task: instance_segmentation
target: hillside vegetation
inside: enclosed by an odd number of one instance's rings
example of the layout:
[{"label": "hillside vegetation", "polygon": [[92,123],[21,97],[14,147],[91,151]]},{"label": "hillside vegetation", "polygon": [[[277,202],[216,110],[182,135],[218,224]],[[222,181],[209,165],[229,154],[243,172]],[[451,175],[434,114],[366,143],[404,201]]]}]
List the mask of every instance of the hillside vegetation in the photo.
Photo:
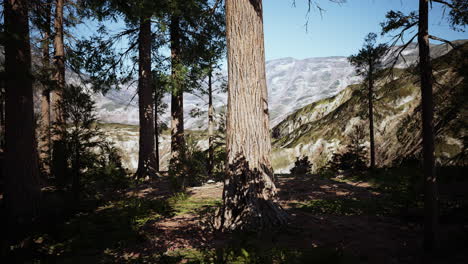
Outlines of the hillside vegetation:
[{"label": "hillside vegetation", "polygon": [[[273,162],[276,172],[288,171],[298,156],[308,156],[316,170],[326,165],[333,153],[342,150],[348,142],[354,126],[361,124],[367,127],[367,101],[364,83],[350,86],[335,96],[318,101],[299,109],[273,128],[272,132],[274,139],[273,145],[274,149]],[[378,166],[388,166],[419,155],[421,149],[420,134],[420,89],[416,66],[405,69],[396,69],[391,72],[382,70],[376,84],[375,124],[376,130],[377,162]],[[466,42],[457,49],[443,56],[433,60],[435,83],[434,87],[435,101],[436,155],[438,163],[443,165],[466,164],[466,154],[467,138],[466,134],[468,106],[467,99],[467,86],[468,46]],[[367,137],[364,144],[368,145]]]}]

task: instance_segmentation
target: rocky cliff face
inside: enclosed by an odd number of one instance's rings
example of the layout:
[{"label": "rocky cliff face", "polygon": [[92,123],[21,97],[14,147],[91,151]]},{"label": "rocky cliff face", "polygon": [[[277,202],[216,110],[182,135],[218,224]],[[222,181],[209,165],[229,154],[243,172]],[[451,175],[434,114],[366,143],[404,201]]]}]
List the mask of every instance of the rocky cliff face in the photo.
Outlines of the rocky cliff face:
[{"label": "rocky cliff face", "polygon": [[[362,84],[355,84],[348,87],[336,95],[310,104],[296,111],[273,128],[272,133],[275,138],[274,143],[273,164],[277,172],[286,172],[291,168],[296,157],[307,155],[316,169],[325,166],[334,152],[339,151],[346,145],[353,127],[361,123],[367,129],[367,104],[365,88]],[[421,149],[420,132],[420,102],[419,81],[416,68],[411,67],[406,69],[396,69],[393,75],[380,77],[376,85],[375,123],[376,133],[377,161],[380,166],[387,166],[413,155],[418,155]],[[467,57],[468,45],[466,44],[458,51],[453,51],[446,55],[434,60],[434,74],[436,81],[434,88],[436,112],[436,151],[437,161],[443,164],[466,163],[468,102],[466,95],[468,84],[466,68],[468,64]],[[366,140],[365,145],[369,146]]]}]

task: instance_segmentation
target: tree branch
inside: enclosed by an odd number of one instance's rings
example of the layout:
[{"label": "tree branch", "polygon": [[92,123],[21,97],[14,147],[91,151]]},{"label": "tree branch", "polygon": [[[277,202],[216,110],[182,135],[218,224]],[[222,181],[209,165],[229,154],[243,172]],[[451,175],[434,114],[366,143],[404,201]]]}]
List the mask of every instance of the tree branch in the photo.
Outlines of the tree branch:
[{"label": "tree branch", "polygon": [[454,49],[458,48],[451,42],[447,40],[431,35],[429,35],[429,38],[437,41],[443,42],[449,45]]}]

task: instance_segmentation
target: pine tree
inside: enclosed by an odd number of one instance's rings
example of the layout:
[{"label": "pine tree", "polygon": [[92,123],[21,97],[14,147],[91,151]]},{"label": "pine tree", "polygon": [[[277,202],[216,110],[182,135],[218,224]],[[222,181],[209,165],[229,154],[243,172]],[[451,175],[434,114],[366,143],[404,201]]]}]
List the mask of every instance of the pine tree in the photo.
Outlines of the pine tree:
[{"label": "pine tree", "polygon": [[418,28],[417,33],[413,35],[399,48],[395,49],[394,54],[395,59],[394,66],[398,57],[403,57],[402,54],[412,41],[417,38],[419,49],[419,69],[421,81],[422,135],[422,143],[424,186],[425,207],[424,246],[426,257],[430,257],[434,249],[438,247],[438,235],[439,228],[437,178],[435,170],[434,145],[434,126],[433,122],[434,118],[433,87],[432,67],[430,57],[430,52],[429,39],[445,42],[454,47],[451,42],[429,34],[428,22],[429,20],[429,2],[433,2],[442,4],[444,8],[450,8],[449,19],[452,28],[457,29],[465,26],[468,22],[467,12],[468,10],[468,2],[464,0],[454,0],[450,1],[434,0],[419,0],[419,12],[411,12],[406,15],[401,12],[391,11],[387,13],[385,22],[381,23],[383,35],[393,31],[400,31],[394,38],[393,47],[400,40],[414,27]]},{"label": "pine tree", "polygon": [[377,35],[374,33],[369,33],[365,39],[365,43],[362,49],[359,50],[358,54],[350,56],[348,59],[351,64],[355,67],[358,74],[363,76],[367,82],[368,94],[369,133],[370,139],[370,168],[375,169],[375,149],[373,111],[374,91],[374,82],[376,73],[381,66],[383,56],[387,53],[388,47],[386,44],[380,44],[376,46],[376,41]]}]

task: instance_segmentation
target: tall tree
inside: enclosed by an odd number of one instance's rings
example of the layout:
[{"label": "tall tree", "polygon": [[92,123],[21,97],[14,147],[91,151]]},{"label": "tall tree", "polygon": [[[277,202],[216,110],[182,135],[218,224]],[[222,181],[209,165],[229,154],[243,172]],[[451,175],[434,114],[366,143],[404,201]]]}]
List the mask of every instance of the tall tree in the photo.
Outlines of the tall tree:
[{"label": "tall tree", "polygon": [[54,129],[52,140],[52,172],[56,179],[59,186],[63,186],[65,179],[67,166],[64,153],[66,151],[64,143],[61,137],[63,134],[60,130],[64,128],[65,121],[61,107],[62,94],[65,89],[66,84],[65,75],[65,56],[64,33],[64,7],[65,3],[64,0],[56,0],[55,5],[54,30],[54,39],[53,43],[54,51],[54,57],[53,61],[54,65],[54,75],[53,79],[55,83],[54,88],[51,93],[51,102],[50,106],[51,112],[51,119],[53,126],[53,131]]},{"label": "tall tree", "polygon": [[5,44],[6,99],[6,140],[5,171],[5,187],[4,198],[7,222],[5,233],[8,237],[21,235],[29,228],[37,211],[40,192],[39,190],[37,152],[34,128],[33,95],[31,72],[31,52],[30,48],[28,12],[30,2],[26,0],[4,0],[4,8],[5,14],[4,19],[6,35]]},{"label": "tall tree", "polygon": [[54,79],[56,83],[55,88],[52,93],[52,113],[51,117],[53,122],[60,124],[64,122],[62,114],[60,110],[60,106],[61,94],[62,94],[66,84],[65,79],[65,56],[64,33],[64,10],[65,0],[56,0],[55,5],[54,30],[54,40],[53,44],[54,48],[54,60],[55,72]]},{"label": "tall tree", "polygon": [[42,52],[42,58],[41,63],[38,67],[38,80],[40,81],[42,88],[40,100],[41,117],[40,120],[39,140],[38,144],[39,148],[42,167],[43,170],[48,173],[50,172],[49,162],[51,147],[51,142],[50,93],[52,87],[51,82],[51,65],[50,48],[52,36],[51,26],[52,18],[52,4],[53,0],[42,0],[33,3],[32,17],[33,25],[36,26],[40,33],[40,44]]},{"label": "tall tree", "polygon": [[[138,167],[135,177],[139,178],[156,175],[157,167],[155,153],[155,134],[152,65],[152,51],[160,47],[154,44],[154,37],[151,22],[164,6],[165,1],[140,0],[138,1],[102,0],[86,0],[81,3],[91,11],[89,15],[96,18],[101,22],[106,20],[115,21],[122,18],[125,22],[126,29],[110,38],[104,26],[99,29],[99,35],[80,42],[77,54],[84,55],[85,59],[80,59],[76,65],[85,69],[91,76],[91,82],[97,90],[106,93],[110,88],[119,87],[124,84],[131,83],[134,78],[133,67],[129,67],[128,61],[133,59],[138,65],[138,97],[140,130],[139,147],[139,158]],[[123,53],[115,52],[120,46],[115,44],[125,37],[129,39],[129,44]]]},{"label": "tall tree", "polygon": [[438,221],[439,217],[438,206],[437,177],[435,171],[434,144],[434,123],[433,82],[432,67],[430,59],[430,52],[429,39],[445,42],[453,46],[451,42],[429,34],[429,3],[435,2],[450,10],[448,18],[453,29],[458,29],[465,26],[468,22],[468,2],[465,0],[453,0],[449,1],[437,0],[419,0],[419,12],[412,12],[406,15],[401,12],[391,11],[387,13],[385,22],[380,24],[382,25],[382,35],[399,29],[399,33],[394,38],[393,46],[415,27],[418,27],[417,32],[408,39],[402,47],[394,49],[395,65],[398,58],[403,56],[403,52],[413,40],[417,38],[419,49],[419,67],[421,83],[422,137],[422,147],[424,182],[424,204],[425,210],[424,241],[423,245],[426,257],[430,257],[434,250],[438,245],[438,233],[439,225]]},{"label": "tall tree", "polygon": [[221,211],[220,228],[227,230],[251,228],[265,228],[286,223],[287,218],[286,214],[276,202],[277,194],[270,158],[271,146],[270,140],[267,87],[266,86],[262,0],[226,0],[226,28],[228,59],[228,102],[226,147],[228,156],[226,176],[223,193],[223,206]]},{"label": "tall tree", "polygon": [[154,134],[154,109],[152,80],[151,61],[151,57],[152,45],[151,41],[152,37],[151,32],[151,16],[142,16],[140,19],[139,29],[138,50],[138,63],[139,67],[138,90],[139,112],[140,131],[139,144],[139,159],[138,168],[136,173],[136,177],[140,178],[148,176],[151,177],[155,175],[157,169],[156,167],[156,163],[154,143],[155,139]]},{"label": "tall tree", "polygon": [[[179,163],[183,158],[185,146],[184,127],[183,87],[182,79],[183,80],[182,74],[183,68],[181,57],[182,48],[181,43],[181,30],[180,26],[181,20],[177,14],[173,14],[170,19],[170,38],[171,60],[171,73],[172,77],[171,98],[171,163]],[[184,179],[181,180],[183,186]]]},{"label": "tall tree", "polygon": [[374,95],[373,91],[374,87],[374,80],[376,72],[381,66],[383,56],[387,53],[388,47],[386,44],[380,44],[376,46],[376,42],[377,34],[373,33],[370,33],[366,36],[363,48],[359,50],[358,54],[350,56],[348,59],[351,64],[355,67],[358,74],[363,76],[367,82],[368,94],[368,103],[369,125],[370,149],[370,165],[371,169],[375,169],[375,149],[374,130],[373,107]]}]

